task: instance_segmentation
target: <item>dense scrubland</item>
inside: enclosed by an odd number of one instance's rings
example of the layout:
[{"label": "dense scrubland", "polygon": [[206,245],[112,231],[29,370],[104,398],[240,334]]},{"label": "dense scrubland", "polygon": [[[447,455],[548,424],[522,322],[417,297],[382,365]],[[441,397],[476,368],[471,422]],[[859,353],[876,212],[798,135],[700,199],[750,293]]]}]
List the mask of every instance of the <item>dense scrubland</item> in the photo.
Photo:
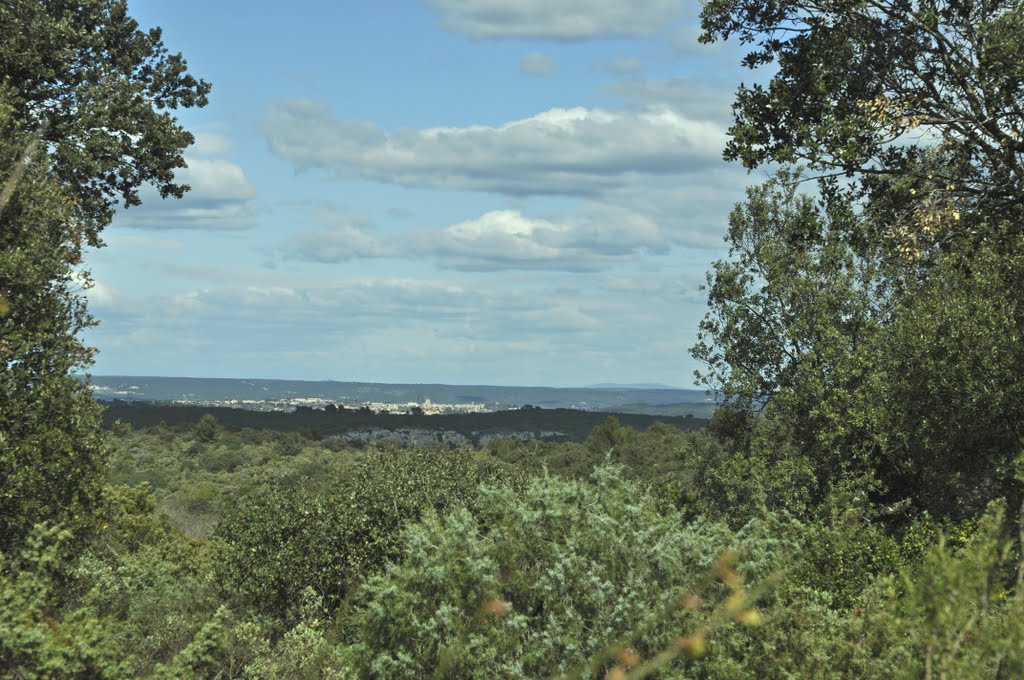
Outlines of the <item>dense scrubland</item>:
[{"label": "dense scrubland", "polygon": [[608,419],[579,444],[496,440],[481,448],[349,448],[298,433],[224,429],[212,415],[189,428],[100,429],[101,410],[76,375],[92,361],[79,333],[91,323],[80,291],[83,247],[97,244],[117,202],[137,203],[139,186],[152,183],[167,197],[185,191],[172,178],[192,137],[162,110],[204,105],[210,88],[163,48],[159,31],[142,32],[116,0],[0,3],[0,220],[0,479],[0,677],[443,678],[587,677],[592,678],[1024,678],[1024,463],[1021,456],[1024,391],[1024,7],[1017,0],[816,2],[710,0],[701,7],[705,41],[735,39],[748,46],[747,67],[771,66],[767,84],[739,88],[726,158],[774,171],[730,216],[729,257],[713,264],[706,288],[709,306],[693,355],[703,363],[697,378],[722,398],[708,427],[692,433],[657,424],[640,432]]},{"label": "dense scrubland", "polygon": [[981,515],[953,522],[922,512],[881,507],[855,492],[834,492],[815,499],[813,466],[773,451],[764,420],[753,425],[751,450],[740,450],[721,433],[732,426],[722,414],[707,431],[684,432],[660,423],[640,433],[610,418],[581,444],[495,440],[488,448],[343,448],[291,433],[224,430],[210,417],[190,429],[115,427],[108,440],[110,468],[90,538],[83,543],[56,527],[37,527],[4,566],[2,638],[10,674],[17,676],[182,677],[593,677],[659,666],[658,677],[911,677],[930,664],[953,677],[1021,674],[1021,599],[1014,594],[1015,562],[1004,533],[1005,504],[995,501]]}]

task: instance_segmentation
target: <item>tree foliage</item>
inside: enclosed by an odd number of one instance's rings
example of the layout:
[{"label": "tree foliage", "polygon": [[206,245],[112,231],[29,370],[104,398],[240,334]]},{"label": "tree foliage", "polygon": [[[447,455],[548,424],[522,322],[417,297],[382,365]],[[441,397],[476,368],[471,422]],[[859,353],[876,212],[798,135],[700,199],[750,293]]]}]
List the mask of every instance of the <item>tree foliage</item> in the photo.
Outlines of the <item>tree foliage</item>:
[{"label": "tree foliage", "polygon": [[370,451],[351,472],[351,478],[337,481],[328,491],[303,488],[279,489],[244,501],[226,515],[215,533],[226,545],[216,567],[219,579],[230,591],[255,608],[286,619],[294,615],[302,592],[308,588],[332,610],[367,576],[381,569],[384,563],[399,553],[401,530],[428,510],[443,510],[468,503],[474,498],[480,477],[467,451],[393,450]]},{"label": "tree foliage", "polygon": [[[735,405],[760,407],[785,424],[797,449],[817,462],[819,483],[826,486],[865,480],[882,500],[906,500],[940,515],[969,516],[982,511],[987,500],[1013,490],[1012,462],[1021,446],[1019,351],[1022,332],[1019,250],[1024,214],[1024,52],[1013,28],[1024,25],[1024,5],[1015,0],[972,3],[949,0],[868,0],[856,3],[720,0],[705,3],[702,15],[705,42],[735,37],[751,47],[743,62],[750,67],[777,66],[766,84],[739,88],[727,156],[752,168],[767,162],[804,164],[806,172],[785,170],[763,187],[754,188],[730,219],[730,259],[716,263],[708,281],[710,308],[693,354],[709,366],[699,377]],[[816,196],[797,194],[809,173],[817,173]]]},{"label": "tree foliage", "polygon": [[54,617],[54,603],[61,597],[57,591],[58,576],[64,569],[65,551],[61,549],[61,543],[73,539],[69,531],[55,529],[37,529],[26,541],[24,548],[16,555],[0,554],[0,677],[27,678],[78,677],[101,678],[122,678],[127,676],[129,667],[124,654],[113,638],[105,634],[105,622],[88,608],[76,609],[60,619]]},{"label": "tree foliage", "polygon": [[77,529],[86,525],[96,503],[106,469],[99,429],[99,409],[86,385],[73,374],[89,367],[93,352],[82,344],[78,334],[92,323],[79,290],[89,277],[74,268],[80,263],[83,234],[61,185],[44,168],[41,152],[28,135],[20,134],[9,88],[0,88],[0,173],[7,195],[0,211],[0,404],[0,479],[0,550],[13,549],[27,536],[35,522],[64,522]]},{"label": "tree foliage", "polygon": [[[622,639],[633,638],[634,653],[648,659],[672,643],[675,638],[704,625],[718,604],[734,593],[728,585],[708,577],[727,548],[743,550],[742,576],[729,570],[727,578],[737,586],[741,577],[755,584],[783,565],[787,551],[799,551],[799,525],[774,518],[753,521],[736,533],[712,519],[686,524],[674,513],[663,514],[639,487],[621,479],[621,468],[599,467],[591,483],[547,477],[534,478],[521,493],[508,488],[485,489],[475,510],[460,509],[445,516],[431,515],[406,533],[401,560],[368,582],[355,609],[350,614],[357,638],[351,657],[360,677],[546,677],[576,670]],[[677,606],[685,594],[701,600],[699,611]]]},{"label": "tree foliage", "polygon": [[139,187],[152,183],[163,197],[181,196],[189,187],[174,182],[174,171],[185,166],[182,152],[194,139],[168,111],[205,105],[211,85],[189,74],[182,54],[170,54],[163,44],[161,28],[142,30],[129,14],[125,0],[17,0],[0,5],[0,73],[15,93],[12,101],[20,130],[43,140],[48,150],[48,168],[74,200],[74,213],[91,245],[97,245],[99,231],[108,223],[119,200],[127,206],[140,204]]},{"label": "tree foliage", "polygon": [[915,189],[916,204],[948,197],[971,204],[990,204],[995,211],[1020,213],[1024,184],[1024,47],[1018,37],[1024,29],[1024,7],[1019,0],[867,0],[860,2],[776,0],[710,0],[702,7],[703,42],[734,38],[751,47],[742,62],[751,69],[771,64],[776,67],[767,84],[740,87],[734,105],[735,118],[725,156],[752,168],[768,161],[809,164],[813,168],[864,177],[868,189]]},{"label": "tree foliage", "polygon": [[174,170],[184,166],[182,151],[194,140],[166,110],[205,104],[209,85],[190,76],[180,55],[167,54],[157,29],[144,33],[127,13],[125,1],[17,0],[0,4],[0,361],[0,478],[0,549],[14,548],[36,522],[67,523],[73,529],[87,524],[102,483],[104,459],[99,439],[98,410],[86,385],[74,375],[90,367],[93,350],[83,347],[78,334],[93,323],[80,290],[91,285],[88,271],[82,268],[83,247],[100,245],[99,232],[110,221],[118,197],[128,206],[139,203],[139,186],[153,183],[163,196],[179,196],[188,188],[174,183]]}]

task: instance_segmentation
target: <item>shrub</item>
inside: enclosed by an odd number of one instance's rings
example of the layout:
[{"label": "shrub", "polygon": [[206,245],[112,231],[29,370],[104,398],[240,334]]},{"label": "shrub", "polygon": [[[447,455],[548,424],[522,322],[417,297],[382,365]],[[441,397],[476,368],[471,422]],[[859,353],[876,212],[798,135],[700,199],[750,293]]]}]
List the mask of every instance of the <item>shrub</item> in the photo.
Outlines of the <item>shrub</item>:
[{"label": "shrub", "polygon": [[[432,514],[407,531],[401,560],[367,581],[356,604],[344,612],[343,623],[357,637],[349,652],[362,677],[542,677],[571,670],[626,635],[634,637],[638,655],[659,652],[688,630],[705,623],[708,611],[731,590],[708,576],[722,552],[739,547],[746,556],[740,571],[749,583],[765,579],[798,544],[788,538],[799,533],[797,525],[771,518],[754,522],[737,535],[719,522],[701,521],[686,525],[678,514],[660,514],[654,501],[621,475],[621,467],[601,467],[591,483],[547,477],[533,479],[522,492],[502,487],[484,489],[473,511],[464,508],[443,516]],[[676,606],[684,593],[696,594],[705,605],[689,610]]]},{"label": "shrub", "polygon": [[292,620],[302,592],[308,587],[333,610],[350,590],[367,575],[381,569],[386,561],[399,554],[401,529],[428,510],[444,510],[466,504],[475,497],[479,476],[470,451],[433,449],[385,449],[368,451],[332,492],[301,487],[279,489],[252,495],[230,510],[215,531],[224,546],[217,567],[218,576],[228,592],[238,594],[247,602],[272,615]]}]

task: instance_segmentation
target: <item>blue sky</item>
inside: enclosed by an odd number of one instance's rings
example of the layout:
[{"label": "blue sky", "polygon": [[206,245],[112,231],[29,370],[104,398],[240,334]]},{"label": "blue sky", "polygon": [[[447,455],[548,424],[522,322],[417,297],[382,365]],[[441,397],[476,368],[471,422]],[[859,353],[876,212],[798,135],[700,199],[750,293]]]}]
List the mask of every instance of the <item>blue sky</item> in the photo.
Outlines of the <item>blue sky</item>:
[{"label": "blue sky", "polygon": [[88,257],[97,286],[88,292],[92,311],[102,323],[85,337],[101,351],[92,373],[568,386],[607,382],[657,382],[691,388],[694,363],[688,353],[705,306],[698,288],[713,259],[723,256],[727,214],[749,183],[763,179],[721,160],[733,91],[753,74],[740,70],[734,45],[697,45],[697,3],[692,0],[403,0],[274,3],[134,0],[128,8],[143,27],[162,26],[167,47],[185,54],[191,72],[214,84],[209,107],[179,114],[197,138],[181,176],[194,190],[179,202],[145,194],[143,206],[121,212],[104,234],[108,245]]}]

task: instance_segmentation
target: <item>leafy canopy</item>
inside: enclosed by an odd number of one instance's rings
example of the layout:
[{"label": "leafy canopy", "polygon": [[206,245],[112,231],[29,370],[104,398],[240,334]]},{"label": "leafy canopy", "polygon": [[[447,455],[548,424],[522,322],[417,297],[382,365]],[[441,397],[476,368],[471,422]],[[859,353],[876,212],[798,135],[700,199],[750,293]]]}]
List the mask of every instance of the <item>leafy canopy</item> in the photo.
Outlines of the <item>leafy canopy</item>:
[{"label": "leafy canopy", "polygon": [[174,182],[174,171],[185,166],[182,151],[195,140],[168,111],[206,105],[210,84],[191,75],[181,54],[172,54],[164,47],[159,27],[144,32],[128,13],[125,0],[15,0],[0,4],[0,73],[15,92],[13,104],[19,128],[46,141],[49,169],[75,201],[75,217],[84,223],[90,244],[97,245],[99,230],[108,223],[119,200],[128,206],[140,204],[139,188],[144,184],[154,184],[162,197],[181,197],[189,187]]},{"label": "leafy canopy", "polygon": [[142,184],[153,184],[163,196],[181,196],[188,186],[174,183],[174,171],[184,166],[183,151],[194,139],[167,110],[205,105],[210,86],[188,74],[183,57],[166,52],[159,29],[141,31],[122,0],[14,0],[0,4],[0,253],[0,469],[0,550],[10,549],[24,539],[35,522],[65,523],[74,529],[87,525],[100,491],[105,464],[96,406],[87,387],[75,375],[90,367],[93,350],[83,346],[78,334],[93,323],[80,290],[92,285],[87,271],[82,268],[82,247],[101,245],[99,233],[112,217],[117,201],[137,205]]},{"label": "leafy canopy", "polygon": [[[777,68],[767,85],[740,86],[734,105],[735,119],[725,157],[753,168],[768,161],[805,163],[818,170],[833,170],[866,178],[868,189],[878,182],[870,178],[911,178],[930,193],[949,192],[954,198],[1019,210],[1024,198],[1024,41],[1024,5],[1018,0],[864,0],[853,2],[824,0],[709,0],[702,8],[703,43],[734,38],[751,47],[742,63],[752,69],[771,64]],[[925,161],[932,153],[942,157],[941,167],[929,167]]]}]

